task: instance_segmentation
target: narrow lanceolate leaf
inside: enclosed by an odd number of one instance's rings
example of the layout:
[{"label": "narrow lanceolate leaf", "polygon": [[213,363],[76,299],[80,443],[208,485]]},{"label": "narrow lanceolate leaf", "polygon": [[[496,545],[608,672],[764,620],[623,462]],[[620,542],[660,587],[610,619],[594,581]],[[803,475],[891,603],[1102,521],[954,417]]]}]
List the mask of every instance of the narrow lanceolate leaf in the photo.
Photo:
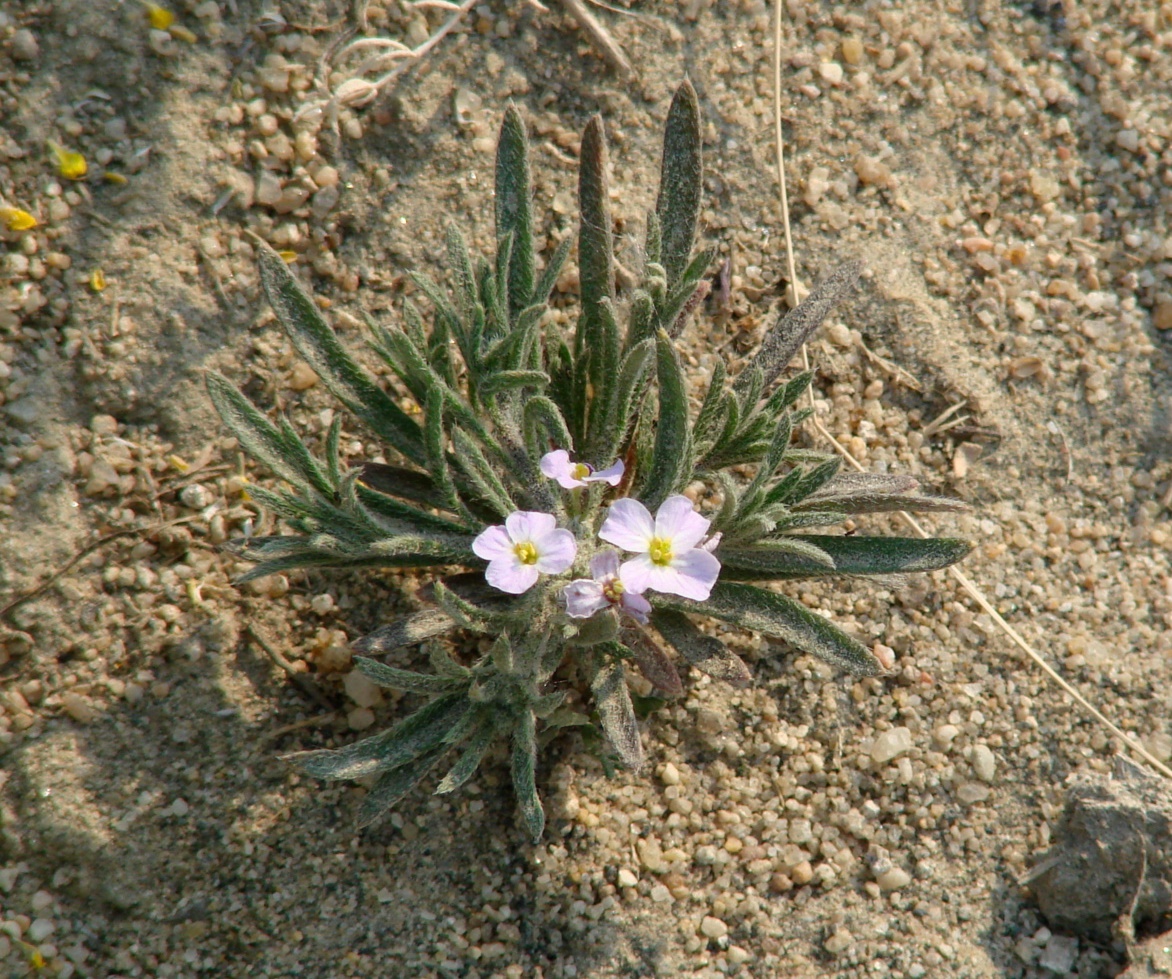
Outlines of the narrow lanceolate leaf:
[{"label": "narrow lanceolate leaf", "polygon": [[511,765],[512,780],[522,818],[534,844],[539,841],[544,830],[545,816],[536,788],[536,738],[534,713],[525,709],[518,718],[514,729]]},{"label": "narrow lanceolate leaf", "polygon": [[[755,546],[719,548],[716,554],[722,565],[722,575],[725,579],[750,580],[763,580],[840,574],[832,555],[817,545],[824,539],[801,536],[785,536],[762,542]],[[830,538],[840,540],[847,538]]]},{"label": "narrow lanceolate leaf", "polygon": [[359,813],[359,826],[364,827],[370,825],[392,808],[420,783],[450,750],[450,746],[445,744],[428,751],[404,766],[385,773],[378,779],[364,800]]},{"label": "narrow lanceolate leaf", "polygon": [[539,396],[526,399],[523,409],[523,416],[526,433],[526,446],[533,455],[542,456],[552,448],[564,448],[568,451],[573,451],[573,442],[566,422],[556,404],[549,398]]},{"label": "narrow lanceolate leaf", "polygon": [[669,289],[674,288],[688,263],[695,241],[701,201],[702,181],[701,149],[702,145],[700,112],[696,93],[690,81],[685,80],[675,93],[667,119],[661,169],[661,180],[656,209],[662,233],[661,261],[667,273]]},{"label": "narrow lanceolate leaf", "polygon": [[676,698],[683,695],[684,689],[677,669],[669,656],[649,633],[636,625],[623,630],[621,637],[622,642],[629,650],[633,661],[641,674],[653,685],[658,695],[667,698]]},{"label": "narrow lanceolate leaf", "polygon": [[738,624],[744,628],[779,638],[804,651],[857,676],[873,676],[883,672],[882,666],[868,649],[827,620],[799,603],[786,597],[751,585],[719,581],[706,602],[694,602],[669,596],[661,596],[656,599],[657,606],[709,616]]},{"label": "narrow lanceolate leaf", "polygon": [[657,341],[659,412],[654,444],[652,469],[647,482],[640,495],[641,501],[653,512],[670,495],[682,486],[691,475],[692,465],[689,435],[687,392],[678,355],[666,333],[660,331]]},{"label": "narrow lanceolate leaf", "polygon": [[783,570],[781,561],[776,565],[779,574],[765,573],[757,575],[737,574],[737,578],[805,577],[819,575],[882,575],[933,571],[945,568],[964,558],[974,547],[973,541],[949,538],[917,538],[798,535],[768,542],[759,548],[747,548],[727,555],[721,550],[716,555],[724,562],[739,569],[770,571],[765,560],[753,566],[754,556],[773,550],[771,545],[784,540],[801,542],[828,556],[833,562],[832,568],[810,566],[800,572]]},{"label": "narrow lanceolate leaf", "polygon": [[535,269],[531,183],[528,153],[528,142],[523,121],[515,105],[510,103],[505,110],[497,148],[495,179],[495,212],[497,241],[511,233],[513,243],[509,266],[508,285],[508,306],[513,317],[529,304],[534,291]]},{"label": "narrow lanceolate leaf", "polygon": [[582,358],[584,351],[596,349],[599,315],[598,306],[605,299],[614,300],[614,268],[611,219],[609,205],[608,157],[602,118],[594,115],[586,126],[581,144],[579,178],[580,222],[578,259],[579,263],[581,314],[575,344],[575,360]]},{"label": "narrow lanceolate leaf", "polygon": [[352,645],[354,653],[385,653],[406,646],[413,645],[435,636],[445,634],[456,629],[458,625],[454,619],[439,609],[425,609],[381,627],[355,641]]},{"label": "narrow lanceolate leaf", "polygon": [[431,564],[469,564],[477,561],[471,547],[473,537],[435,533],[402,534],[376,541],[369,546],[369,552],[372,556],[429,558]]},{"label": "narrow lanceolate leaf", "polygon": [[438,795],[453,792],[464,784],[476,773],[483,758],[495,737],[494,725],[488,720],[482,720],[470,737],[464,750],[458,760],[441,781],[434,792]]},{"label": "narrow lanceolate leaf", "polygon": [[359,467],[359,478],[361,482],[382,493],[430,506],[436,506],[437,492],[435,483],[427,474],[406,468],[378,463],[366,462]]},{"label": "narrow lanceolate leaf", "polygon": [[358,499],[366,510],[373,514],[395,521],[404,522],[418,529],[428,529],[442,532],[457,533],[475,532],[470,526],[442,517],[427,512],[358,483],[355,489]]},{"label": "narrow lanceolate leaf", "polygon": [[[759,368],[764,374],[766,391],[796,353],[834,308],[850,292],[864,268],[861,262],[853,261],[840,266],[816,285],[808,296],[769,330],[757,355],[749,366]],[[746,372],[742,372],[736,383],[738,389],[747,382]]]},{"label": "narrow lanceolate leaf", "polygon": [[342,419],[340,414],[334,417],[327,432],[325,444],[325,449],[328,479],[333,486],[337,487],[342,480],[340,457],[340,439],[342,427]]},{"label": "narrow lanceolate leaf", "polygon": [[209,372],[206,377],[206,385],[213,404],[225,424],[236,437],[247,454],[281,478],[299,487],[312,486],[319,491],[328,495],[330,491],[326,478],[319,466],[311,460],[306,464],[307,453],[294,434],[293,439],[301,448],[301,452],[295,454],[290,451],[289,436],[275,426],[223,376],[215,372]]},{"label": "narrow lanceolate leaf", "polygon": [[433,584],[435,601],[443,611],[457,621],[461,627],[475,632],[492,634],[498,632],[508,624],[516,619],[516,613],[501,609],[499,606],[482,606],[467,600],[445,586],[443,582],[438,581]]},{"label": "narrow lanceolate leaf", "polygon": [[381,687],[400,690],[408,693],[431,694],[453,692],[456,688],[466,686],[467,681],[454,678],[425,674],[399,669],[362,656],[355,657],[356,666],[360,673]]},{"label": "narrow lanceolate leaf", "polygon": [[[591,684],[594,702],[604,733],[625,767],[637,771],[643,764],[643,750],[637,721],[620,660],[608,658],[600,662]],[[630,651],[615,641],[601,645],[600,651],[614,646],[623,655],[629,655]]]},{"label": "narrow lanceolate leaf", "polygon": [[307,774],[315,777],[336,780],[357,778],[394,769],[411,761],[440,744],[451,727],[459,721],[470,707],[467,696],[462,692],[441,696],[401,721],[388,731],[337,750],[321,750],[298,753],[291,756]]},{"label": "narrow lanceolate leaf", "polygon": [[457,459],[467,478],[483,503],[495,511],[498,516],[503,518],[517,509],[504,486],[474,439],[458,427],[452,430],[452,439]]},{"label": "narrow lanceolate leaf", "polygon": [[261,282],[268,300],[300,355],[340,401],[374,431],[407,457],[418,457],[424,441],[420,429],[346,352],[310,297],[305,293],[282,258],[269,245],[256,241]]},{"label": "narrow lanceolate leaf", "polygon": [[572,236],[567,235],[558,245],[548,264],[535,284],[531,299],[532,303],[546,303],[559,277],[572,248],[573,240]]},{"label": "narrow lanceolate leaf", "polygon": [[652,614],[651,623],[681,656],[700,671],[738,687],[745,687],[751,680],[751,674],[746,664],[721,641],[704,634],[681,612],[666,608],[658,608]]}]

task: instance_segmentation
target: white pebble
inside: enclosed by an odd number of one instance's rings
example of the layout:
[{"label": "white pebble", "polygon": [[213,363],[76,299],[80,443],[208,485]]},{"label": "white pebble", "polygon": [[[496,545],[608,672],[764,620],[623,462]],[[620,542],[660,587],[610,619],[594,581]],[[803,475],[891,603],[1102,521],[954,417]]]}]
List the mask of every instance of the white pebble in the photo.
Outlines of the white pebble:
[{"label": "white pebble", "polygon": [[706,937],[710,939],[720,939],[726,937],[728,933],[728,927],[721,919],[711,916],[705,916],[702,921],[700,927],[700,932]]},{"label": "white pebble", "polygon": [[211,504],[214,498],[212,492],[202,484],[196,483],[183,488],[180,493],[180,500],[184,506],[194,510],[202,510]]},{"label": "white pebble", "polygon": [[636,886],[638,882],[637,876],[630,870],[626,868],[622,868],[618,871],[617,880],[619,887],[626,888],[630,888]]},{"label": "white pebble", "polygon": [[19,61],[35,61],[39,55],[39,44],[36,37],[31,30],[25,28],[17,31],[12,35],[11,46],[13,58]]},{"label": "white pebble", "polygon": [[854,942],[854,937],[849,930],[843,927],[839,927],[835,932],[826,939],[824,946],[825,950],[832,955],[836,956],[844,952],[852,946]]},{"label": "white pebble", "polygon": [[994,778],[996,763],[995,755],[987,745],[979,744],[973,747],[971,761],[975,774],[984,782],[991,783]]},{"label": "white pebble", "polygon": [[747,950],[739,946],[734,945],[729,947],[727,953],[727,958],[730,963],[734,965],[740,965],[746,963],[752,958],[752,954]]},{"label": "white pebble", "polygon": [[837,85],[841,83],[844,75],[844,71],[841,65],[836,62],[825,62],[819,65],[819,75],[824,82],[831,85]]},{"label": "white pebble", "polygon": [[885,891],[899,890],[911,883],[911,876],[907,871],[899,867],[892,867],[877,876],[876,881],[881,889]]},{"label": "white pebble", "polygon": [[872,760],[878,764],[885,764],[911,749],[913,745],[911,731],[906,727],[898,727],[882,733],[876,737],[870,752]]},{"label": "white pebble", "polygon": [[361,708],[370,708],[383,702],[383,698],[379,687],[364,675],[356,670],[352,670],[344,677],[343,686],[348,697]]},{"label": "white pebble", "polygon": [[991,793],[991,789],[986,785],[974,782],[967,782],[957,786],[956,793],[958,800],[965,804],[973,804],[982,802],[988,799]]},{"label": "white pebble", "polygon": [[53,921],[45,918],[37,918],[30,925],[25,935],[28,942],[35,944],[42,942],[54,931],[55,926]]},{"label": "white pebble", "polygon": [[670,891],[665,885],[661,884],[652,888],[649,895],[652,901],[656,903],[668,903],[672,901],[672,896]]},{"label": "white pebble", "polygon": [[671,786],[679,785],[681,781],[680,772],[670,761],[663,766],[660,776],[664,784]]},{"label": "white pebble", "polygon": [[933,739],[937,747],[944,751],[948,750],[955,739],[960,733],[959,727],[951,724],[944,724],[937,727],[933,733]]}]

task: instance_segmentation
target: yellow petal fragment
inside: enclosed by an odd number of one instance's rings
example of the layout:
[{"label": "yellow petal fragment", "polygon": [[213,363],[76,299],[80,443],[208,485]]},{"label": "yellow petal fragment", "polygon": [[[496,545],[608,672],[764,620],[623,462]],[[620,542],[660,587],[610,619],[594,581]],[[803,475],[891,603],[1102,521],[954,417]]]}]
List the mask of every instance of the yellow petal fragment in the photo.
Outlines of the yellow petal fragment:
[{"label": "yellow petal fragment", "polygon": [[298,257],[298,253],[291,250],[283,250],[278,252],[278,254],[288,265],[296,261]]},{"label": "yellow petal fragment", "polygon": [[8,230],[17,232],[29,230],[39,225],[37,219],[30,213],[21,209],[12,207],[0,207],[0,220]]},{"label": "yellow petal fragment", "polygon": [[49,141],[48,145],[56,157],[58,172],[67,179],[74,180],[80,180],[85,176],[88,170],[87,162],[82,154],[65,148],[53,141]]},{"label": "yellow petal fragment", "polygon": [[195,44],[198,40],[197,36],[191,31],[182,25],[174,24],[168,28],[170,35],[175,39],[190,44]]},{"label": "yellow petal fragment", "polygon": [[177,455],[173,454],[167,457],[167,460],[170,465],[179,472],[183,473],[188,471],[190,467],[188,463]]},{"label": "yellow petal fragment", "polygon": [[109,171],[105,171],[103,174],[103,180],[109,183],[119,185],[124,185],[128,183],[128,178],[124,175],[120,173]]},{"label": "yellow petal fragment", "polygon": [[148,2],[146,5],[149,22],[152,28],[159,30],[168,30],[174,22],[174,14],[169,10],[156,4]]},{"label": "yellow petal fragment", "polygon": [[107,281],[102,269],[96,267],[91,274],[89,280],[89,286],[95,292],[102,292],[107,286]]}]

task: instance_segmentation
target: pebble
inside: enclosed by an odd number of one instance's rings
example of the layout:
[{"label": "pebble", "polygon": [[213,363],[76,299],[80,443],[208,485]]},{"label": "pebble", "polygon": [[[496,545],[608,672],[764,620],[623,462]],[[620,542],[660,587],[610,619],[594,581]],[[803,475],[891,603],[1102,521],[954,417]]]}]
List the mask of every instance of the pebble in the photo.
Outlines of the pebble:
[{"label": "pebble", "polygon": [[908,727],[897,727],[879,734],[875,739],[870,750],[871,759],[878,764],[885,764],[910,750],[913,746],[912,734]]},{"label": "pebble", "polygon": [[752,954],[747,950],[739,946],[734,945],[729,947],[726,956],[729,962],[734,965],[741,965],[751,960]]},{"label": "pebble", "polygon": [[17,31],[12,35],[11,46],[13,58],[19,61],[35,61],[39,56],[39,43],[35,35],[31,30],[25,28]]},{"label": "pebble", "polygon": [[677,768],[670,761],[663,766],[660,775],[661,779],[665,785],[674,786],[681,784],[681,777]]},{"label": "pebble", "polygon": [[892,891],[901,889],[911,883],[911,875],[901,867],[890,867],[875,878],[882,891]]},{"label": "pebble", "polygon": [[987,745],[980,744],[973,746],[971,761],[974,771],[979,779],[987,783],[992,782],[995,774],[996,760],[994,753]]},{"label": "pebble", "polygon": [[640,839],[635,846],[641,865],[650,872],[656,873],[665,869],[663,858],[662,849],[658,840],[654,838]]},{"label": "pebble", "polygon": [[653,887],[649,894],[651,900],[656,903],[670,903],[673,899],[670,890],[666,885],[660,884]]},{"label": "pebble", "polygon": [[836,62],[825,62],[819,65],[819,77],[826,83],[832,85],[837,85],[842,82],[844,75],[844,70],[842,66]]},{"label": "pebble", "polygon": [[713,916],[705,916],[700,925],[700,932],[707,938],[717,940],[726,937],[728,933],[728,928],[724,921]]},{"label": "pebble", "polygon": [[624,888],[631,888],[636,886],[638,882],[638,878],[629,868],[621,868],[617,875],[617,882],[619,887]]},{"label": "pebble", "polygon": [[318,382],[318,378],[315,372],[304,362],[297,362],[290,371],[289,386],[292,390],[300,392],[314,387]]},{"label": "pebble", "polygon": [[1056,975],[1064,976],[1071,972],[1076,961],[1078,950],[1078,938],[1052,934],[1038,960],[1038,966]]},{"label": "pebble", "polygon": [[1172,302],[1163,302],[1156,305],[1152,313],[1152,322],[1155,329],[1163,331],[1168,330],[1172,330]]},{"label": "pebble", "polygon": [[183,488],[180,493],[180,500],[184,506],[194,510],[201,510],[211,505],[214,500],[214,494],[209,488],[202,484],[196,483]]},{"label": "pebble", "polygon": [[353,669],[344,677],[343,686],[348,697],[361,708],[368,708],[376,706],[383,702],[383,696],[380,688],[372,681],[363,674]]},{"label": "pebble", "polygon": [[946,752],[951,747],[952,743],[960,733],[959,728],[952,724],[944,724],[937,727],[933,733],[933,740],[937,747]]},{"label": "pebble", "polygon": [[89,724],[98,719],[100,711],[96,708],[85,698],[73,691],[67,691],[61,694],[61,703],[64,710],[77,722],[81,724]]},{"label": "pebble", "polygon": [[45,918],[36,918],[29,926],[25,934],[25,938],[31,943],[37,944],[44,941],[55,929],[55,925],[53,921]]},{"label": "pebble", "polygon": [[959,801],[965,804],[974,804],[982,802],[988,799],[991,793],[991,789],[986,785],[980,783],[970,782],[965,782],[958,786],[956,790],[956,795]]},{"label": "pebble", "polygon": [[838,956],[852,947],[855,940],[853,935],[847,928],[839,926],[824,942],[824,949],[831,955]]},{"label": "pebble", "polygon": [[375,715],[369,708],[358,707],[347,713],[347,722],[350,729],[354,731],[361,731],[367,729],[373,725],[375,721]]}]

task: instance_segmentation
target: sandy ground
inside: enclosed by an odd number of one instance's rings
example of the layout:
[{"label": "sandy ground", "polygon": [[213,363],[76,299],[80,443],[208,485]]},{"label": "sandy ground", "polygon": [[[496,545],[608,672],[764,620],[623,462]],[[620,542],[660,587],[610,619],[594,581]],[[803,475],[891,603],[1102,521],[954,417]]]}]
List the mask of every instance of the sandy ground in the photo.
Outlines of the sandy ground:
[{"label": "sandy ground", "polygon": [[[857,684],[759,637],[732,639],[757,676],[747,692],[688,675],[686,696],[647,721],[648,769],[609,777],[580,740],[551,747],[539,775],[551,822],[540,847],[525,843],[499,758],[456,798],[411,797],[390,820],[355,831],[361,786],[326,787],[293,774],[282,753],[353,740],[357,728],[386,726],[407,707],[345,682],[346,642],[413,605],[414,577],[299,575],[240,591],[229,583],[243,568],[217,544],[263,522],[242,491],[246,467],[210,409],[200,371],[215,366],[316,439],[331,420],[331,400],[296,358],[259,296],[245,228],[289,251],[348,343],[359,343],[358,314],[389,316],[410,291],[407,269],[439,270],[444,222],[456,220],[483,245],[490,230],[493,132],[508,99],[520,104],[533,131],[537,197],[549,245],[573,232],[576,137],[592,112],[606,119],[625,263],[654,193],[660,130],[674,85],[691,76],[707,123],[705,234],[733,264],[731,304],[706,308],[685,334],[700,379],[717,353],[737,361],[752,348],[786,281],[772,161],[768,15],[762,2],[631,3],[641,19],[598,10],[637,68],[636,79],[619,80],[555,4],[487,3],[387,95],[314,136],[312,104],[320,55],[353,19],[351,4],[191,0],[174,7],[181,36],[153,33],[140,3],[29,0],[0,6],[0,205],[29,212],[38,227],[0,232],[0,607],[35,589],[87,547],[77,564],[0,620],[0,958],[8,974],[109,976],[956,976],[1109,976],[1123,967],[1116,951],[1049,931],[1018,882],[1046,846],[1069,773],[1108,769],[1116,745],[1010,647],[949,578],[796,587],[795,594],[899,658],[894,677]],[[870,270],[858,295],[811,347],[819,417],[871,470],[908,471],[975,508],[932,527],[980,541],[966,568],[1008,618],[1109,715],[1164,760],[1172,756],[1172,581],[1169,577],[1172,306],[1172,7],[1167,2],[818,4],[789,0],[784,73],[798,275],[808,284],[843,258],[863,258]],[[368,32],[419,44],[443,17],[372,0]],[[86,156],[84,180],[60,177],[48,140]],[[348,420],[343,449],[356,460],[380,451]],[[276,666],[249,629],[312,681],[305,689]],[[896,521],[867,520],[865,532],[898,532]]]}]

